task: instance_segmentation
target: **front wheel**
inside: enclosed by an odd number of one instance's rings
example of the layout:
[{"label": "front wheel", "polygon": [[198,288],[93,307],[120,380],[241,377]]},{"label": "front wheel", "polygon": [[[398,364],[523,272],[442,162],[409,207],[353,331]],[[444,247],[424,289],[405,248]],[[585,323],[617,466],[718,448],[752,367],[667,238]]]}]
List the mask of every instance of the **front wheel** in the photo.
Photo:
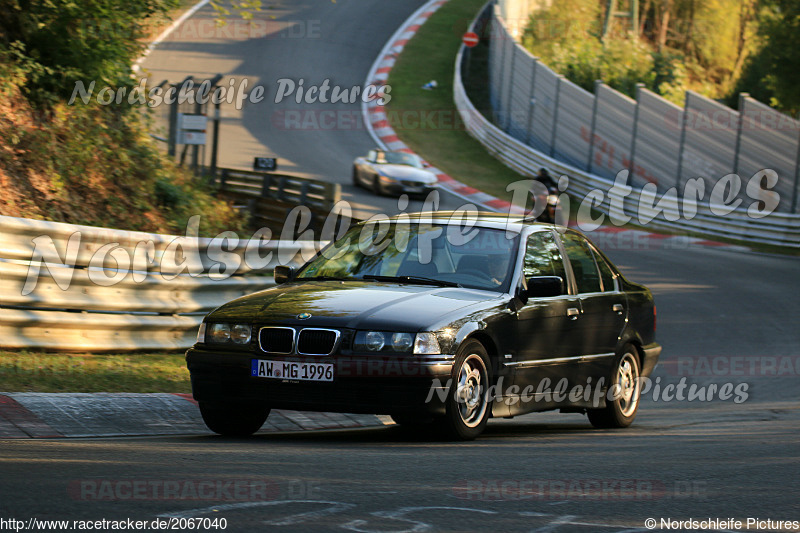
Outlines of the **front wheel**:
[{"label": "front wheel", "polygon": [[491,374],[488,355],[483,345],[475,340],[467,340],[460,348],[456,358],[451,382],[447,398],[444,430],[449,437],[459,440],[472,440],[482,433],[486,426],[491,410],[491,401],[488,396]]},{"label": "front wheel", "polygon": [[214,432],[226,436],[247,436],[251,435],[260,429],[270,414],[270,408],[242,403],[223,403],[199,402],[199,406],[202,417],[207,427]]},{"label": "front wheel", "polygon": [[638,352],[634,346],[628,344],[623,347],[622,354],[618,357],[612,374],[606,407],[601,409],[589,409],[587,413],[590,423],[596,428],[623,428],[631,425],[637,413],[640,399],[641,389],[640,370]]},{"label": "front wheel", "polygon": [[378,175],[375,175],[373,179],[372,186],[373,193],[379,196],[383,195],[383,189],[380,183],[380,179]]},{"label": "front wheel", "polygon": [[352,184],[355,186],[360,186],[360,183],[358,170],[356,166],[353,166],[352,173]]}]

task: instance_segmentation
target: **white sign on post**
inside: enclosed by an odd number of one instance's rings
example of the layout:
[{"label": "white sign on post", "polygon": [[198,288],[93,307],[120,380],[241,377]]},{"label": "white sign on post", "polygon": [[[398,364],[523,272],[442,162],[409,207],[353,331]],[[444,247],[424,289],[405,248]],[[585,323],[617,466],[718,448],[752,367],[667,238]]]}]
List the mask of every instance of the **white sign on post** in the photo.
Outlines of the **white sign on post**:
[{"label": "white sign on post", "polygon": [[206,132],[200,131],[191,131],[181,130],[179,134],[178,144],[195,145],[206,145]]},{"label": "white sign on post", "polygon": [[206,144],[206,135],[205,131],[207,126],[207,116],[202,114],[188,114],[180,113],[178,116],[178,144],[198,145],[202,145]]}]

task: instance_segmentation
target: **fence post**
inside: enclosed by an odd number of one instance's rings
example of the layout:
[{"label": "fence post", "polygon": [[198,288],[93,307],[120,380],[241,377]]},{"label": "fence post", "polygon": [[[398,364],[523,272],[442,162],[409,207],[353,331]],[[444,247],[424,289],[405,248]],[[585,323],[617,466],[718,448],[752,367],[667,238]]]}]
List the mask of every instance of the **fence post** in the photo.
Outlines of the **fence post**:
[{"label": "fence post", "polygon": [[595,80],[594,87],[593,105],[590,129],[589,149],[586,170],[588,173],[592,173],[594,142],[596,123],[596,119],[599,99],[600,89],[603,83],[602,80]]},{"label": "fence post", "polygon": [[739,171],[739,160],[741,141],[745,116],[745,103],[746,99],[749,95],[749,93],[740,93],[738,106],[739,116],[739,120],[737,126],[737,134],[735,146],[734,159],[733,173],[738,175]]},{"label": "fence post", "polygon": [[526,144],[532,146],[531,142],[533,135],[533,123],[535,114],[536,102],[535,93],[536,73],[539,62],[538,58],[533,58],[532,77],[529,95],[529,108],[527,126],[527,139]]},{"label": "fence post", "polygon": [[686,90],[682,120],[681,133],[678,158],[678,166],[676,180],[676,187],[679,187],[683,169],[683,156],[685,141],[687,120],[688,122],[689,104],[690,92]]},{"label": "fence post", "polygon": [[[177,129],[178,115],[178,99],[174,98],[169,108],[168,146],[168,156],[174,159],[176,153],[177,139],[177,135],[178,127]],[[167,91],[168,91],[176,87],[175,85],[169,85]]]},{"label": "fence post", "polygon": [[555,151],[555,145],[557,133],[558,118],[559,110],[559,101],[560,97],[561,85],[563,79],[563,75],[559,75],[557,79],[556,90],[556,94],[554,106],[553,117],[553,123],[551,135],[550,157],[554,157]]},{"label": "fence post", "polygon": [[798,135],[798,145],[796,157],[795,174],[794,184],[793,191],[793,197],[791,210],[792,214],[797,212],[798,193],[798,186],[800,183],[800,132]]},{"label": "fence post", "polygon": [[[501,114],[505,113],[503,98],[503,94],[505,93],[505,66],[506,44],[506,35],[503,26],[495,16],[495,24],[500,30],[498,34],[503,36],[499,39],[501,44],[500,68],[499,77],[498,75],[499,87],[497,93],[498,108]],[[505,116],[501,118],[505,120]]]},{"label": "fence post", "polygon": [[515,71],[514,66],[517,48],[513,40],[511,44],[512,48],[512,51],[510,63],[510,74],[507,94],[508,110],[506,117],[505,125],[504,129],[506,133],[508,133],[511,125],[511,121],[513,105],[512,95],[514,86],[514,79]]},{"label": "fence post", "polygon": [[220,102],[218,99],[214,106],[213,131],[212,151],[210,167],[211,181],[213,182],[216,178],[218,159],[219,140],[220,118]]},{"label": "fence post", "polygon": [[[199,155],[200,145],[196,144],[192,146],[192,167],[195,174],[198,174],[199,168]],[[195,99],[194,113],[199,115],[203,113],[203,106],[199,99]],[[205,157],[205,151],[204,154]]]},{"label": "fence post", "polygon": [[636,142],[638,131],[638,125],[641,91],[644,87],[644,83],[637,83],[635,91],[636,105],[634,111],[632,136],[629,160],[629,175],[632,181],[634,177],[634,165],[636,146]]}]

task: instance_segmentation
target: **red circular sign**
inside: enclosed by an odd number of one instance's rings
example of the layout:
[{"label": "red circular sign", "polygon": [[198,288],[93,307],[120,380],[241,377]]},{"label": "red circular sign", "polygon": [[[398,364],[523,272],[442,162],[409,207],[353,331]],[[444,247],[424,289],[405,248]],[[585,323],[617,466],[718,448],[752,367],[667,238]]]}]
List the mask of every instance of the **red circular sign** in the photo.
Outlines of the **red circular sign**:
[{"label": "red circular sign", "polygon": [[463,35],[462,42],[468,47],[475,47],[479,42],[479,36],[474,32],[468,32]]}]

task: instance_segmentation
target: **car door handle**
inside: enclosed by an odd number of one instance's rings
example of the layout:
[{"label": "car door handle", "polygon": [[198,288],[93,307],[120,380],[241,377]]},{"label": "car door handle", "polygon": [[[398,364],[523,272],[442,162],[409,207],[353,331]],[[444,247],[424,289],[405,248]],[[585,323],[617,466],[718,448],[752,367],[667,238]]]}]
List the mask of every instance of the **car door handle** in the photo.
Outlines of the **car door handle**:
[{"label": "car door handle", "polygon": [[616,303],[618,304],[614,304],[612,308],[614,312],[615,312],[618,314],[622,314],[624,310],[624,306],[622,304]]},{"label": "car door handle", "polygon": [[571,320],[575,320],[577,319],[580,312],[578,308],[568,308],[567,311],[567,315]]}]

